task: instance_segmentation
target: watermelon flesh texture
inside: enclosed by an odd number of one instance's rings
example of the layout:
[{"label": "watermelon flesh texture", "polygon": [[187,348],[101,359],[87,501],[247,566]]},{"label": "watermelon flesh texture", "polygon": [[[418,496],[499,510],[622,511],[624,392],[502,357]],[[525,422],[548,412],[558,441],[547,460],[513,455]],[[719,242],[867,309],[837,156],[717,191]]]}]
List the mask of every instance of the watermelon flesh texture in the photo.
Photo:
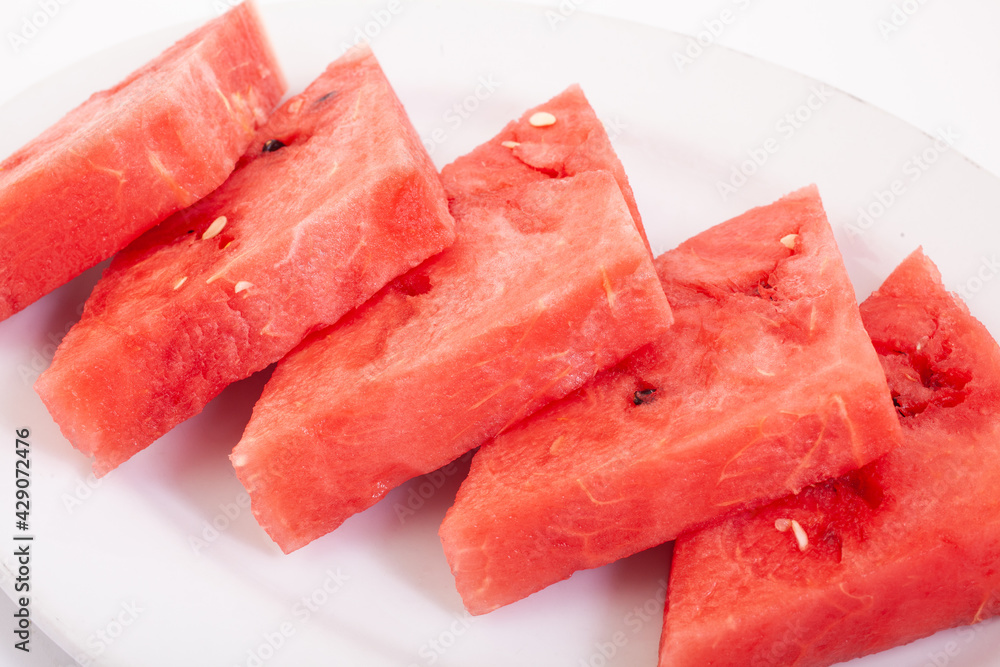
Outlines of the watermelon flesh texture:
[{"label": "watermelon flesh texture", "polygon": [[371,51],[366,48],[352,50],[333,64],[301,94],[288,100],[261,130],[229,180],[207,198],[148,232],[116,257],[88,300],[82,319],[70,330],[36,388],[65,435],[77,448],[95,458],[95,474],[104,474],[201,409],[226,386],[280,359],[313,330],[336,321],[395,278],[454,241],[454,225],[438,174]]},{"label": "watermelon flesh texture", "polygon": [[[482,148],[446,167],[442,173],[459,233],[455,245],[402,278],[340,324],[310,339],[277,366],[232,457],[238,476],[249,491],[257,520],[286,553],[327,533],[404,481],[434,470],[464,454],[544,404],[567,393],[666,329],[672,318],[633,214],[610,167],[619,165],[605,133],[579,89],[574,87],[541,108],[554,109],[559,121],[547,131],[529,126],[530,111]],[[572,146],[558,143],[579,135],[587,138],[577,146],[587,153],[570,167],[560,162],[546,176],[517,158],[503,142],[530,136],[538,146],[550,138],[562,151],[556,161],[573,154]],[[484,163],[505,163],[506,174],[495,190],[469,188],[462,175]],[[594,151],[591,144],[602,142],[607,150]]]},{"label": "watermelon flesh texture", "polygon": [[[985,328],[943,287],[936,267],[918,250],[903,262],[861,307],[862,316],[882,362],[897,408],[904,436],[902,446],[858,471],[678,539],[674,553],[660,657],[660,667],[793,664],[799,667],[822,667],[900,645],[948,627],[977,622],[1000,612],[1000,349]],[[787,523],[795,519],[806,536],[804,551]]]},{"label": "watermelon flesh texture", "polygon": [[898,443],[899,431],[889,393],[874,350],[861,325],[854,294],[814,186],[705,231],[656,259],[657,271],[676,318],[671,330],[565,400],[547,407],[480,450],[439,532],[466,608],[478,615],[525,597],[580,570],[599,566],[675,538],[680,533],[741,506],[757,504],[864,465]]},{"label": "watermelon flesh texture", "polygon": [[[526,113],[519,120],[510,122],[497,136],[457,160],[441,174],[452,201],[474,201],[476,197],[492,194],[503,188],[573,175],[597,168],[608,171],[614,176],[645,245],[649,245],[634,196],[623,166],[617,156],[604,128],[579,85],[574,84],[544,104]],[[536,126],[531,123],[531,117],[540,112],[552,114],[557,120],[555,124]]]},{"label": "watermelon flesh texture", "polygon": [[174,212],[192,204],[221,185],[285,91],[285,82],[253,5],[246,2],[195,31],[111,89],[96,94],[0,164],[0,319],[6,318],[110,256]]}]

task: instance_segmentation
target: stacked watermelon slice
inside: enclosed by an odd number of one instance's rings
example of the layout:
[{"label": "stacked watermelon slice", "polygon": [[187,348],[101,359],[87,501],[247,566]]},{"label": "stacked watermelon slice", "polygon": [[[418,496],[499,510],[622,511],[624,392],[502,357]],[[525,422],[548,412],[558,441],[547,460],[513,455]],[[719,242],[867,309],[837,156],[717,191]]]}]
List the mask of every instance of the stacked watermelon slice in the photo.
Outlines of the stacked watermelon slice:
[{"label": "stacked watermelon slice", "polygon": [[826,666],[905,643],[947,627],[978,622],[1000,613],[1000,418],[1000,348],[985,328],[943,285],[935,266],[919,250],[905,260],[861,307],[862,318],[882,361],[904,433],[904,445],[859,471],[809,488],[800,493],[681,538],[675,547],[660,658],[661,667],[785,664]]},{"label": "stacked watermelon slice", "polygon": [[900,431],[876,353],[863,329],[854,294],[815,188],[808,188],[708,230],[656,259],[657,270],[676,317],[675,327],[571,397],[547,408],[482,449],[473,460],[471,471],[441,529],[444,546],[466,605],[475,614],[515,601],[583,568],[599,566],[661,543],[736,508],[751,506],[860,467],[898,445]]},{"label": "stacked watermelon slice", "polygon": [[629,180],[598,118],[577,85],[533,109],[438,174],[372,52],[353,48],[271,116],[285,85],[253,6],[245,4],[196,31],[110,91],[97,94],[0,166],[0,319],[8,317],[83,270],[117,253],[36,388],[65,435],[104,475],[202,408],[228,384],[278,362],[231,459],[262,526],[285,553],[303,547],[379,501],[391,488],[480,448],[440,531],[445,552],[468,610],[481,615],[564,578],[676,538],[660,666],[786,664],[823,666],[906,642],[939,629],[1000,614],[1000,465],[1000,347],[944,288],[934,266],[918,250],[859,308],[815,186],[713,227],[653,260]]},{"label": "stacked watermelon slice", "polygon": [[222,184],[253,139],[255,129],[267,119],[285,91],[285,82],[253,5],[247,2],[197,30],[110,90],[99,92],[0,164],[0,321],[19,311],[42,296],[110,256],[174,212],[192,204]]},{"label": "stacked watermelon slice", "polygon": [[95,288],[80,321],[70,331],[35,386],[69,441],[95,459],[94,473],[105,474],[182,421],[201,411],[224,387],[279,360],[313,330],[332,323],[376,293],[386,283],[452,243],[455,231],[438,175],[371,51],[358,47],[334,63],[302,93],[288,100],[259,130],[230,178],[210,195],[142,236],[118,255]]},{"label": "stacked watermelon slice", "polygon": [[[342,323],[310,339],[277,366],[231,459],[250,493],[256,517],[286,553],[338,527],[347,517],[374,504],[388,491],[415,476],[435,470],[489,440],[538,408],[574,389],[669,327],[671,311],[661,290],[621,166],[602,127],[579,88],[574,87],[511,124],[488,143],[444,169],[443,178],[459,236],[453,246],[390,286]],[[556,121],[538,124],[539,116]]]}]

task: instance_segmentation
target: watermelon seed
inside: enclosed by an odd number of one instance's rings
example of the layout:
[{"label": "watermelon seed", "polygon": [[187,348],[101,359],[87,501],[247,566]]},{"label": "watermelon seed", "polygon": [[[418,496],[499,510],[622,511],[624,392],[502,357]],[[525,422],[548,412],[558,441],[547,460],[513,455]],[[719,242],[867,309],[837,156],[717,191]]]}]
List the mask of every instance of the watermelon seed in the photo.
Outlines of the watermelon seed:
[{"label": "watermelon seed", "polygon": [[532,115],[529,119],[529,123],[534,127],[547,127],[555,124],[557,120],[555,116],[548,112],[540,111]]},{"label": "watermelon seed", "polygon": [[503,147],[512,149],[515,148],[520,145],[520,143],[516,141],[512,141],[508,140],[509,141],[503,141],[501,144]]},{"label": "watermelon seed", "polygon": [[653,395],[656,391],[655,387],[634,392],[633,401],[634,405],[640,405],[651,402],[654,397]]},{"label": "watermelon seed", "polygon": [[214,220],[202,236],[202,240],[210,239],[220,234],[227,222],[226,216],[220,216]]},{"label": "watermelon seed", "polygon": [[248,289],[254,285],[247,281],[240,281],[235,284],[234,293],[239,293]]},{"label": "watermelon seed", "polygon": [[783,245],[789,249],[793,249],[795,245],[798,238],[798,234],[790,234],[781,238],[780,241]]},{"label": "watermelon seed", "polygon": [[334,97],[339,93],[335,90],[327,93],[322,96],[315,101],[314,105],[320,104]]},{"label": "watermelon seed", "polygon": [[183,276],[174,284],[173,289],[176,290],[180,288],[187,280],[188,278],[187,276]]},{"label": "watermelon seed", "polygon": [[775,528],[780,532],[784,533],[791,529],[791,521],[786,518],[780,518],[775,521]]},{"label": "watermelon seed", "polygon": [[286,146],[287,145],[279,140],[275,139],[271,139],[266,142],[263,147],[262,150],[263,153],[267,153],[276,151]]},{"label": "watermelon seed", "polygon": [[808,536],[803,528],[794,518],[791,522],[791,527],[796,539],[800,551],[805,552],[809,545]]}]

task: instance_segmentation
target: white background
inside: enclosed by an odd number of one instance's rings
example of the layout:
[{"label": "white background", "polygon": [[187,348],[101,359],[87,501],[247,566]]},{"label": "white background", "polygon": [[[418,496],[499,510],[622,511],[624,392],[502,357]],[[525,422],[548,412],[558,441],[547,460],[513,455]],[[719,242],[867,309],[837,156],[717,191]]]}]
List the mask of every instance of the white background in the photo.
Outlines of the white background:
[{"label": "white background", "polygon": [[[699,0],[660,2],[647,0],[563,0],[566,7],[642,22],[687,34],[742,51],[822,80],[900,117],[930,134],[945,126],[958,133],[957,149],[995,174],[1000,173],[1000,3],[988,0],[895,0]],[[220,0],[1,0],[0,11],[0,105],[64,67],[95,53],[175,23],[203,21],[217,15]],[[28,665],[70,665],[73,661],[36,635]],[[0,600],[0,617],[9,618],[13,608],[6,599]],[[560,4],[552,0],[535,0],[534,4],[555,8]],[[728,25],[720,22],[724,9],[733,19]],[[259,0],[261,5],[277,4],[286,0]]]},{"label": "white background", "polygon": [[[962,134],[958,148],[980,165],[1000,174],[1000,3],[988,0],[668,0],[563,0],[563,4],[585,11],[630,19],[694,36],[729,8],[736,17],[714,41],[825,81],[890,112],[928,132],[949,124]],[[216,15],[218,0],[2,0],[0,12],[0,104],[67,65],[106,48],[175,23],[206,20]],[[20,35],[45,4],[58,8],[53,17],[15,51],[9,34]],[[558,8],[558,0],[534,0],[534,4]],[[901,26],[890,31],[894,9]],[[257,0],[264,6],[287,0]]]}]

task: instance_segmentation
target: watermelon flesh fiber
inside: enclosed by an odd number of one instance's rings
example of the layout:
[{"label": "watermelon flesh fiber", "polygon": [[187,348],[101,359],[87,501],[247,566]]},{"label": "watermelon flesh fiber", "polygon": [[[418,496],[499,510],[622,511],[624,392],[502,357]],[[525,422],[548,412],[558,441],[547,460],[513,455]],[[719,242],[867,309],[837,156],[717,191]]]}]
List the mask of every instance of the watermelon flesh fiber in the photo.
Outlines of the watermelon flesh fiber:
[{"label": "watermelon flesh fiber", "polygon": [[[665,329],[672,320],[636,220],[614,174],[618,162],[602,127],[577,86],[539,108],[552,109],[559,122],[546,130],[529,126],[530,111],[487,144],[445,168],[442,174],[459,236],[455,245],[398,281],[337,326],[310,339],[277,366],[231,459],[250,494],[257,519],[286,553],[330,532],[353,514],[374,504],[391,488],[452,461],[547,402],[564,395]],[[548,176],[522,161],[504,143],[516,138],[538,144],[549,142],[560,148]],[[462,175],[485,164],[500,164],[504,175],[494,191],[466,181]]]},{"label": "watermelon flesh fiber", "polygon": [[439,533],[466,607],[476,615],[515,601],[586,568],[599,566],[671,539],[740,506],[756,505],[865,464],[898,444],[899,428],[878,359],[861,324],[854,295],[815,187],[808,188],[715,227],[657,258],[656,267],[676,320],[668,332],[568,398],[546,408],[479,450]]},{"label": "watermelon flesh fiber", "polygon": [[536,127],[529,122],[536,109],[529,111],[517,121],[510,122],[497,136],[458,159],[441,173],[452,203],[475,202],[477,197],[494,194],[505,188],[569,176],[597,169],[606,170],[612,174],[619,187],[644,244],[650,247],[633,192],[624,169],[604,129],[579,85],[573,85],[538,108],[557,118],[556,125]]},{"label": "watermelon flesh fiber", "polygon": [[376,293],[382,286],[454,241],[454,226],[438,175],[372,53],[366,48],[353,50],[334,63],[300,95],[289,99],[260,131],[230,179],[207,198],[148,232],[116,257],[88,300],[82,319],[70,331],[35,387],[66,436],[78,449],[95,457],[95,474],[105,474],[177,424],[195,414],[224,387],[277,361],[313,330],[332,323]]},{"label": "watermelon flesh fiber", "polygon": [[255,129],[264,122],[285,91],[285,82],[253,5],[246,2],[195,31],[111,89],[96,94],[0,164],[0,319],[6,318],[110,256],[166,217],[204,197],[226,179],[254,136]]},{"label": "watermelon flesh fiber", "polygon": [[[1000,613],[1000,414],[1000,349],[985,328],[942,286],[937,268],[918,250],[903,262],[861,307],[863,319],[883,363],[905,436],[899,448],[853,474],[821,484],[752,512],[744,513],[679,539],[675,548],[660,656],[660,667],[793,664],[800,667],[821,667],[887,649],[953,626],[974,623]],[[808,544],[803,552],[790,532],[775,529],[793,518],[803,528]]]}]

